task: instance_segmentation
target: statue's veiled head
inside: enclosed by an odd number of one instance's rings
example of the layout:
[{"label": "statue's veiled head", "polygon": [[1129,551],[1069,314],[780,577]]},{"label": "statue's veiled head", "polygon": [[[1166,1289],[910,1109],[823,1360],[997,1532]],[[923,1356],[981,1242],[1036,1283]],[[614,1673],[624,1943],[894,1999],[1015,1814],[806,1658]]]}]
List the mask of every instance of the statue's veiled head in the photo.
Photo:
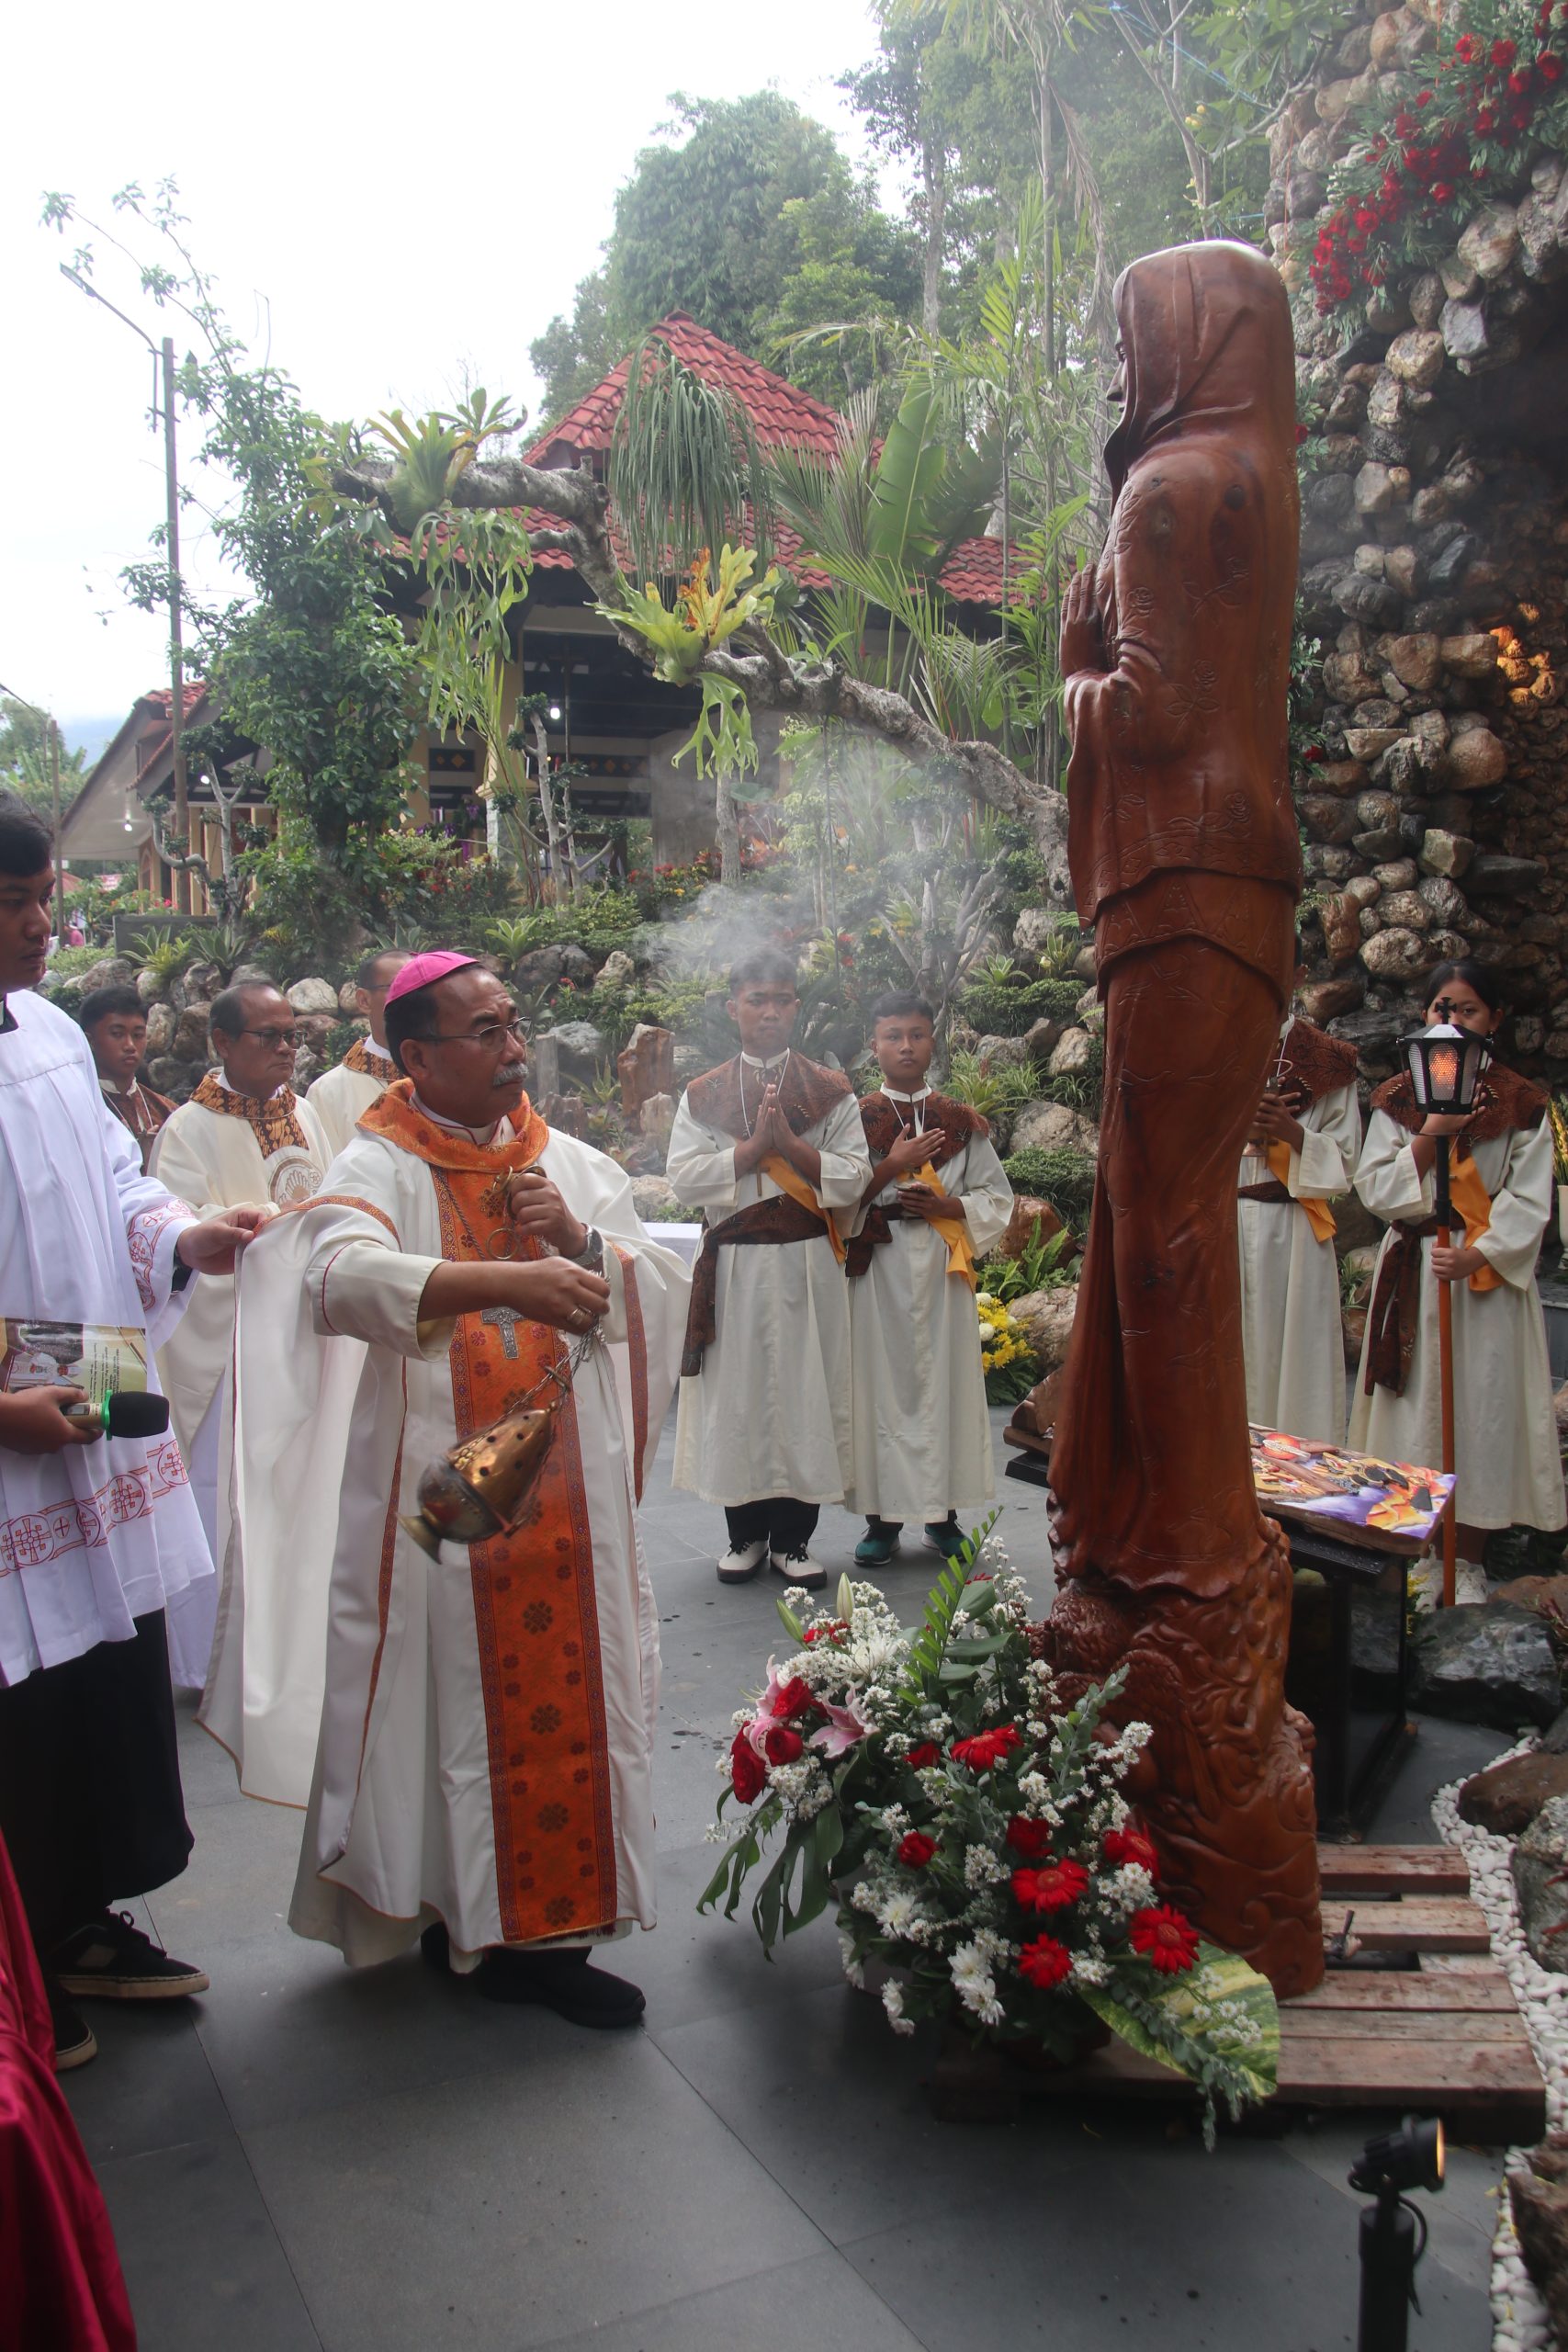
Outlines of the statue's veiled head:
[{"label": "statue's veiled head", "polygon": [[1252,248],[1230,242],[1205,242],[1166,249],[1135,261],[1123,271],[1113,291],[1125,376],[1125,402],[1121,422],[1107,443],[1105,459],[1117,495],[1134,461],[1165,439],[1213,433],[1237,439],[1262,436],[1284,451],[1294,445],[1294,341],[1286,290],[1274,266]]}]

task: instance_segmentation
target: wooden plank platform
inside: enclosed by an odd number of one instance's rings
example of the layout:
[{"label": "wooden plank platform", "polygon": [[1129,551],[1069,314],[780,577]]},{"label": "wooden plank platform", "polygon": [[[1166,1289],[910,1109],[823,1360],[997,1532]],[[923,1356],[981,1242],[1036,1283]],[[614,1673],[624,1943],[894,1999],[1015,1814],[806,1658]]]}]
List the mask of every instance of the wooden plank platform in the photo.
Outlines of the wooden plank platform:
[{"label": "wooden plank platform", "polygon": [[[1325,1936],[1331,1961],[1323,1982],[1310,1993],[1282,2006],[1278,2107],[1386,2108],[1440,2115],[1466,2137],[1483,2142],[1529,2142],[1545,2129],[1545,2088],[1506,1975],[1491,1955],[1484,1917],[1469,1897],[1469,1866],[1455,1848],[1321,1848]],[[1027,2077],[1030,2095],[1190,2099],[1192,2091],[1180,2076],[1115,2041],[1077,2068]],[[1409,1964],[1393,1969],[1359,1969],[1334,1956],[1347,1912],[1352,1913],[1351,1951],[1400,1953]]]}]

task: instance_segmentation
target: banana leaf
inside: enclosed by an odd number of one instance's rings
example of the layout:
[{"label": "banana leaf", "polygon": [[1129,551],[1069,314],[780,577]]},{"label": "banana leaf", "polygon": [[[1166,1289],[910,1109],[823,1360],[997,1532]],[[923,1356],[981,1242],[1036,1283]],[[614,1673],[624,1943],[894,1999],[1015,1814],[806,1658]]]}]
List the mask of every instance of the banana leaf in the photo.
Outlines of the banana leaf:
[{"label": "banana leaf", "polygon": [[1077,1986],[1086,2004],[1135,2051],[1179,2072],[1191,2075],[1190,2055],[1204,2054],[1242,2078],[1247,2095],[1260,2102],[1269,2098],[1277,2087],[1280,2032],[1276,2000],[1269,1982],[1237,1956],[1202,1941],[1194,1968],[1163,1983],[1147,1971],[1151,1982],[1138,1984],[1138,2007],[1156,2014],[1153,2025],[1140,2020],[1109,1986]]}]

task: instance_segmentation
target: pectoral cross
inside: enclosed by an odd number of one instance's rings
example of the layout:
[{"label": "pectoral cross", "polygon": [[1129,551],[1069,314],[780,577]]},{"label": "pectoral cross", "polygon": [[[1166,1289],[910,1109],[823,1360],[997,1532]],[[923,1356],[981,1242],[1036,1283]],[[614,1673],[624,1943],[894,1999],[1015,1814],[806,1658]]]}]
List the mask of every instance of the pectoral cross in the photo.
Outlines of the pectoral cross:
[{"label": "pectoral cross", "polygon": [[480,1320],[500,1329],[504,1355],[509,1359],[516,1359],[520,1352],[515,1338],[515,1326],[527,1318],[520,1315],[509,1306],[499,1305],[487,1307],[480,1312]]}]

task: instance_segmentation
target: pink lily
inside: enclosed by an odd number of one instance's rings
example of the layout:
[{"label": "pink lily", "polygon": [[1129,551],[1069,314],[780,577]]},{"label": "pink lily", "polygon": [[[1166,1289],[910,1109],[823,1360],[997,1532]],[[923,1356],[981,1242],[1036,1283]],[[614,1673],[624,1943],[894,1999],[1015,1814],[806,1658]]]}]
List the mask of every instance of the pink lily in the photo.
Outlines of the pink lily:
[{"label": "pink lily", "polygon": [[839,1706],[821,1702],[829,1722],[812,1735],[808,1744],[815,1746],[829,1758],[841,1756],[866,1736],[870,1727],[851,1706]]}]

